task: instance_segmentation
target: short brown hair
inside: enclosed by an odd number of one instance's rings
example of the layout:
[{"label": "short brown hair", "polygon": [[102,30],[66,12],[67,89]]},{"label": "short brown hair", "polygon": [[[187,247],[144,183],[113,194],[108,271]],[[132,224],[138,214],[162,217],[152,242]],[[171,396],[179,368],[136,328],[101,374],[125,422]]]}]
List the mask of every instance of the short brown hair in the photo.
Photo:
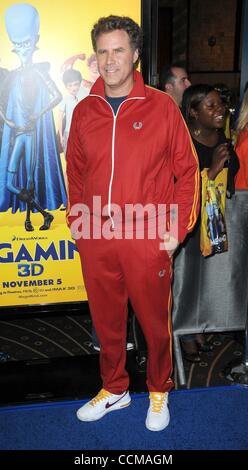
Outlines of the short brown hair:
[{"label": "short brown hair", "polygon": [[[100,18],[96,24],[93,27],[91,34],[92,43],[94,51],[96,52],[96,43],[98,38],[102,33],[106,33],[111,32],[117,30],[122,30],[126,31],[129,37],[131,47],[135,50],[138,49],[139,55],[140,57],[142,50],[143,36],[142,31],[139,25],[135,21],[128,17],[122,16],[117,16],[112,15]],[[138,62],[137,60],[136,66]]]}]

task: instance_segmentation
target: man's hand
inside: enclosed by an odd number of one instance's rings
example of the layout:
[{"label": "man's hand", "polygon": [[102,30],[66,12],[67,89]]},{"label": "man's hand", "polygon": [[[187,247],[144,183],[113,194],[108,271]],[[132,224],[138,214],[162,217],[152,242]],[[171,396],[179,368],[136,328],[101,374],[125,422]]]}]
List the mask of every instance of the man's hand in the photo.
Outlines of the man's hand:
[{"label": "man's hand", "polygon": [[167,233],[164,237],[164,241],[163,244],[167,252],[169,257],[172,258],[172,257],[174,253],[178,247],[179,245],[179,241],[175,238],[172,236],[170,234],[168,239],[168,235]]}]

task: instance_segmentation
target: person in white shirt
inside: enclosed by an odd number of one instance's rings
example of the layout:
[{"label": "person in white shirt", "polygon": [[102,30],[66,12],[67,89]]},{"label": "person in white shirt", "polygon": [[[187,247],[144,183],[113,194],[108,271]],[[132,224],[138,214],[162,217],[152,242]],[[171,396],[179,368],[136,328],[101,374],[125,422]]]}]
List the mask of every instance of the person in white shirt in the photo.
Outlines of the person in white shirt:
[{"label": "person in white shirt", "polygon": [[62,79],[65,86],[68,92],[63,98],[59,105],[58,122],[58,131],[60,142],[60,144],[63,149],[65,156],[66,154],[67,142],[69,134],[73,111],[78,102],[85,98],[89,93],[89,89],[82,86],[82,76],[80,71],[73,69],[69,69],[64,72]]}]

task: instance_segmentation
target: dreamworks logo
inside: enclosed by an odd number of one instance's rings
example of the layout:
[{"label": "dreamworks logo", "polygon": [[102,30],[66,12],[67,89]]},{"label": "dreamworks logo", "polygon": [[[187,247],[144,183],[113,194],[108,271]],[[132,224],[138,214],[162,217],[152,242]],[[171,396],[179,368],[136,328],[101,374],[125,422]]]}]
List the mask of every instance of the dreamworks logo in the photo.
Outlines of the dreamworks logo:
[{"label": "dreamworks logo", "polygon": [[13,242],[16,241],[28,241],[33,240],[31,241],[35,240],[33,241],[40,240],[46,240],[49,238],[47,237],[32,236],[27,237],[23,237],[17,236],[13,234],[12,237],[11,241]]}]

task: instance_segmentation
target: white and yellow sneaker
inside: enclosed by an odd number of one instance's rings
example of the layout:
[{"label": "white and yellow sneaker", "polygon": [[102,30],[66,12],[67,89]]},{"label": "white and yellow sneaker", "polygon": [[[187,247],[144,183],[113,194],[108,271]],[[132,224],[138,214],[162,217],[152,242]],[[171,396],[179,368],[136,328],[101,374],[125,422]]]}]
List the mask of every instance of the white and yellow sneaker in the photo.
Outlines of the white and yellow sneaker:
[{"label": "white and yellow sneaker", "polygon": [[[129,351],[134,349],[134,343],[131,342],[127,342],[126,345],[126,351]],[[96,351],[100,352],[100,345],[96,344],[98,345],[94,345],[93,343],[93,349]]]},{"label": "white and yellow sneaker", "polygon": [[168,406],[168,393],[154,392],[150,392],[149,397],[150,401],[150,405],[148,411],[146,421],[146,427],[151,431],[160,431],[168,426],[170,420],[170,416]]},{"label": "white and yellow sneaker", "polygon": [[82,421],[95,421],[101,418],[106,414],[112,411],[121,409],[130,405],[131,399],[128,391],[121,394],[115,394],[111,393],[104,389],[101,389],[97,396],[77,410],[77,418]]}]

